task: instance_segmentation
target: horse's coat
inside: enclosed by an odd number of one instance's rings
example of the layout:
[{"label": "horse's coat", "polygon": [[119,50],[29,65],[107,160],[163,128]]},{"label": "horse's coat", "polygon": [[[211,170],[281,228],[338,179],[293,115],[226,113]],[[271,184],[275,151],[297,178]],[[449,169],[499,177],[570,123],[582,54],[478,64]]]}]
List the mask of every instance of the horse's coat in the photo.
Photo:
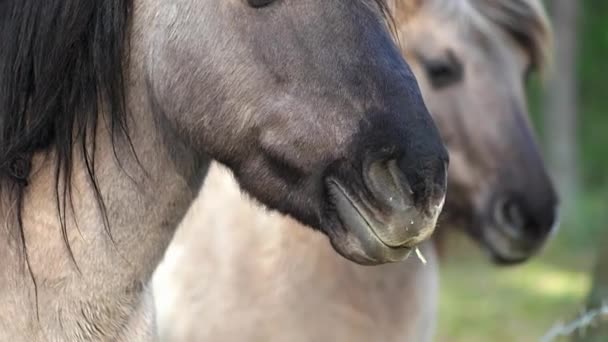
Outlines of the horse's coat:
[{"label": "horse's coat", "polygon": [[[241,195],[229,173],[215,164],[211,170],[205,187],[180,228],[166,258],[154,277],[160,331],[163,341],[387,341],[431,341],[434,331],[438,298],[438,266],[434,246],[425,244],[423,251],[429,262],[424,266],[414,255],[402,263],[370,268],[350,263],[334,254],[323,236],[305,229],[297,230],[296,223],[276,213],[265,211]],[[535,254],[553,229],[557,199],[534,142],[527,121],[523,82],[529,69],[538,69],[546,53],[549,31],[540,2],[533,0],[504,1],[481,0],[397,1],[396,19],[403,51],[416,74],[428,106],[437,121],[451,153],[450,181],[446,209],[448,215],[441,222],[442,231],[453,226],[466,230],[500,262],[520,262]],[[500,220],[502,207],[496,207],[495,198],[517,197],[514,220]],[[515,235],[506,239],[501,233],[511,228]],[[411,7],[421,6],[417,12],[398,11]],[[524,212],[523,217],[516,218],[518,209]],[[194,238],[205,235],[205,241]]]},{"label": "horse's coat", "polygon": [[[153,317],[145,287],[179,223],[198,192],[212,159],[223,162],[234,172],[242,188],[268,206],[298,219],[329,236],[337,251],[358,262],[379,263],[400,259],[432,232],[444,196],[447,153],[423,102],[415,80],[395,45],[386,23],[386,4],[380,0],[285,0],[254,4],[240,0],[44,0],[4,0],[0,2],[0,222],[0,341],[146,341],[153,331]],[[407,231],[400,226],[362,225],[363,219],[397,222],[410,216],[423,217]],[[394,197],[413,205],[403,208],[385,203],[387,192],[408,187],[414,191]],[[373,174],[365,169],[391,159],[393,168],[382,167]],[[338,188],[342,191],[336,198],[327,194]],[[389,174],[397,175],[390,179],[378,179]],[[397,186],[387,189],[384,180]]]},{"label": "horse's coat", "polygon": [[[242,194],[224,168],[214,165],[210,170],[208,181],[201,192],[201,198],[212,198],[221,193],[221,201],[198,201],[188,213],[154,278],[154,289],[161,341],[231,341],[272,342],[349,341],[358,342],[381,341],[429,341],[435,328],[438,287],[437,260],[433,247],[424,244],[422,250],[428,262],[425,266],[413,255],[403,262],[376,266],[359,266],[335,254],[323,235],[303,228],[294,221],[263,210],[251,201],[243,201]],[[205,243],[191,243],[192,239],[203,231],[200,227],[205,227]],[[228,215],[205,215],[210,212]]]}]

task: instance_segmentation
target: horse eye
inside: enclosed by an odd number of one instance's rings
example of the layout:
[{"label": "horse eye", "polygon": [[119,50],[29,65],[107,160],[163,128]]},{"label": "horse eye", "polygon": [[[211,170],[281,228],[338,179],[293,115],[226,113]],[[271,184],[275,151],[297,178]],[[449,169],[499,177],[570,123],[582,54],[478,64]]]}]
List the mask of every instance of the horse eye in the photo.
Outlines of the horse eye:
[{"label": "horse eye", "polygon": [[274,2],[276,0],[247,0],[248,3],[251,7],[258,8],[262,7],[267,6]]},{"label": "horse eye", "polygon": [[449,52],[445,58],[437,59],[430,59],[423,62],[427,75],[433,87],[437,89],[445,88],[461,81],[463,77],[463,66],[459,60],[455,57],[453,53]]}]

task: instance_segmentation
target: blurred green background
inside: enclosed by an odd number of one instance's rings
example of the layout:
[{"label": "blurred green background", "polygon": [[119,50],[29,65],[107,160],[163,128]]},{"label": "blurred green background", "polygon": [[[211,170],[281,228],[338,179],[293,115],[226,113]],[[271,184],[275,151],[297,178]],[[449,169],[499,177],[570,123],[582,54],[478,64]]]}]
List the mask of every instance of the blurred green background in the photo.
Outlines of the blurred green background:
[{"label": "blurred green background", "polygon": [[[575,157],[578,161],[578,189],[567,208],[562,208],[562,224],[559,232],[540,257],[524,265],[508,268],[499,268],[491,265],[486,257],[464,237],[454,236],[450,239],[447,256],[441,266],[442,285],[439,334],[437,342],[537,341],[555,325],[563,321],[571,321],[584,311],[595,278],[596,292],[608,295],[608,285],[601,291],[603,284],[592,274],[597,261],[607,259],[599,257],[601,241],[608,241],[608,210],[608,0],[559,0],[575,3],[579,6],[578,18],[576,76],[577,124],[573,129],[576,136]],[[537,79],[530,88],[530,98],[534,121],[546,151],[552,147],[547,128],[549,121],[554,119],[542,106],[547,101]],[[553,7],[558,0],[546,1],[553,15],[555,27],[560,24]],[[604,273],[603,278],[608,279],[608,266],[602,265],[595,273]],[[591,340],[596,341],[608,341],[606,334]],[[572,337],[556,339],[556,341],[572,341]],[[587,336],[593,336],[593,330],[587,330]]]}]

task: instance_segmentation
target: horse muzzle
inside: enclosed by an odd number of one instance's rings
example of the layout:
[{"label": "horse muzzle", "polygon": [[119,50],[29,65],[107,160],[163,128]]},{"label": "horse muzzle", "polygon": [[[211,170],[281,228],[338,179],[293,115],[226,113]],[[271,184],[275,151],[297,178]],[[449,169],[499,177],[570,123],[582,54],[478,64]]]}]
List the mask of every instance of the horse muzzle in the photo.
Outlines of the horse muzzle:
[{"label": "horse muzzle", "polygon": [[438,217],[444,205],[447,182],[447,164],[443,163],[429,174],[431,181],[414,188],[397,160],[372,162],[365,172],[364,177],[369,196],[356,195],[339,181],[333,179],[328,181],[328,189],[338,217],[344,229],[340,234],[333,233],[330,237],[333,247],[343,256],[355,262],[366,265],[403,261],[417,245],[428,239],[434,231]]},{"label": "horse muzzle", "polygon": [[492,256],[496,264],[507,265],[522,263],[538,253],[550,238],[558,229],[559,223],[557,206],[554,201],[546,201],[549,203],[543,211],[533,210],[523,201],[511,198],[500,198],[493,203],[490,222],[485,224],[482,230],[483,243]]}]

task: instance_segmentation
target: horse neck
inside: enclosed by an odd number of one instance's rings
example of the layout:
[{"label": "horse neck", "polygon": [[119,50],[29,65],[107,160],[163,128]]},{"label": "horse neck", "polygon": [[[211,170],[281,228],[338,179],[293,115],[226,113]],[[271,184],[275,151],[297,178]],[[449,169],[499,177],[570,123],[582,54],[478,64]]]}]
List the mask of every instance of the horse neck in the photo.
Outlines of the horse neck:
[{"label": "horse neck", "polygon": [[[403,263],[367,267],[358,265],[338,255],[331,247],[325,236],[277,213],[270,213],[243,196],[232,176],[216,164],[211,167],[203,189],[183,221],[154,279],[159,330],[164,340],[238,340],[238,336],[249,336],[251,341],[270,340],[335,340],[337,336],[347,336],[356,341],[382,340],[378,336],[399,335],[401,340],[424,341],[429,339],[406,335],[422,331],[432,331],[432,327],[419,329],[434,321],[438,280],[436,259],[431,244],[425,244],[422,249],[430,264],[424,265],[413,255]],[[230,325],[223,329],[225,317],[233,317]],[[275,329],[289,325],[290,329]],[[419,321],[428,318],[428,322]]]},{"label": "horse neck", "polygon": [[[372,267],[360,266],[338,255],[331,246],[326,236],[277,213],[267,211],[242,194],[235,180],[224,168],[214,164],[210,170],[203,189],[182,222],[156,278],[161,289],[158,293],[186,293],[186,298],[195,284],[206,283],[206,288],[232,288],[231,285],[248,284],[247,288],[237,291],[243,296],[251,295],[258,290],[262,292],[276,288],[290,289],[286,292],[276,291],[269,295],[275,299],[283,295],[290,297],[297,293],[305,297],[313,290],[319,296],[334,297],[338,301],[347,297],[369,297],[368,293],[381,287],[385,293],[388,285],[398,295],[412,282],[402,281],[411,278],[411,273],[426,268],[413,254],[405,264],[394,264]],[[434,250],[429,242],[423,246],[423,251],[431,263],[435,263]],[[179,282],[183,282],[184,288],[176,291],[162,289],[180,286]],[[333,295],[319,292],[341,289]],[[213,286],[206,281],[206,277],[213,278]],[[204,239],[192,239],[193,236],[204,236]],[[165,305],[164,298],[159,298],[161,305]]]},{"label": "horse neck", "polygon": [[[88,333],[104,332],[104,339],[119,335],[117,327],[124,326],[138,306],[142,284],[146,284],[170,241],[176,227],[195,196],[206,170],[206,161],[196,155],[155,117],[144,84],[140,78],[141,72],[133,72],[134,76],[129,78],[127,104],[131,115],[130,134],[137,159],[131,153],[127,144],[118,144],[115,156],[110,135],[102,117],[97,134],[95,167],[97,182],[106,208],[108,232],[84,162],[76,150],[72,178],[72,200],[67,200],[67,208],[64,212],[67,237],[63,236],[56,202],[55,173],[56,166],[48,154],[34,155],[32,175],[24,197],[23,210],[23,229],[33,281],[18,250],[20,245],[11,243],[3,229],[0,236],[6,246],[0,246],[0,257],[5,269],[14,269],[0,274],[0,302],[10,304],[0,309],[0,322],[9,322],[12,316],[25,317],[21,326],[4,327],[0,323],[0,340],[11,337],[9,332],[14,331],[18,341],[23,337],[20,333],[36,330],[36,305],[40,319],[38,331],[48,339],[70,340],[82,338]],[[10,205],[0,212],[5,220],[13,209]],[[69,250],[65,242],[69,240]],[[87,327],[95,327],[86,332]],[[59,194],[63,193],[61,184]]]}]

